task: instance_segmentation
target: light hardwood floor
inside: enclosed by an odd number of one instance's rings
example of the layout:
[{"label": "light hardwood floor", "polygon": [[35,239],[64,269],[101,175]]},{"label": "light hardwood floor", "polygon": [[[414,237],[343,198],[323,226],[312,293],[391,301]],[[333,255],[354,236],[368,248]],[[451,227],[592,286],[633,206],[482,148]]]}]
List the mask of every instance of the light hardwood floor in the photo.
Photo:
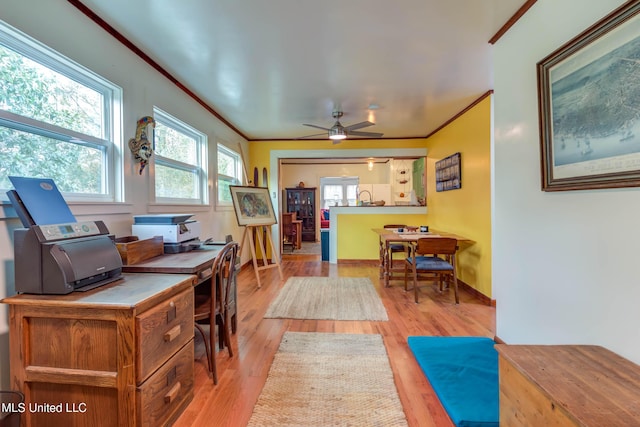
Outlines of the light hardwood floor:
[{"label": "light hardwood floor", "polygon": [[[384,288],[377,266],[369,263],[331,265],[314,255],[284,255],[282,265],[285,280],[280,279],[276,268],[261,271],[262,288],[258,290],[252,266],[244,266],[238,277],[238,331],[232,338],[233,357],[229,358],[227,350],[217,353],[217,360],[219,383],[215,386],[208,372],[206,358],[201,338],[196,335],[195,394],[192,402],[174,425],[175,427],[210,426],[245,426],[251,416],[253,407],[266,380],[271,363],[285,331],[311,331],[349,333],[377,333],[383,336],[401,401],[410,426],[453,426],[414,358],[407,344],[407,337],[414,335],[455,336],[481,336],[495,338],[495,308],[485,305],[463,290],[460,294],[460,305],[454,305],[452,291],[438,292],[435,286],[423,288],[420,304],[413,303],[413,292],[405,293],[402,281],[392,281],[390,288]],[[388,322],[263,319],[263,315],[287,279],[292,276],[368,277],[372,280],[390,317]]]}]

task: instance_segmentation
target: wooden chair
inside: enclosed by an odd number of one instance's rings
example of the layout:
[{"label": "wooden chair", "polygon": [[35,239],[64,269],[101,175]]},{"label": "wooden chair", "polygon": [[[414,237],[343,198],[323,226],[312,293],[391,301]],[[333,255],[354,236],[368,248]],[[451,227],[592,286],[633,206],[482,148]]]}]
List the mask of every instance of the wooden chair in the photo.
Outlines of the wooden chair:
[{"label": "wooden chair", "polygon": [[297,228],[295,223],[296,219],[296,215],[295,211],[290,213],[282,213],[282,218],[281,225],[282,223],[283,245],[283,249],[286,248],[293,252],[293,250],[297,248],[297,242],[298,238],[297,233]]},{"label": "wooden chair", "polygon": [[[406,244],[402,243],[393,243],[389,245],[389,253],[385,254],[389,262],[389,276],[390,280],[393,276],[392,275],[393,272],[400,272],[401,267],[399,267],[394,269],[393,264],[393,253],[399,253],[408,254],[408,248]],[[383,226],[383,228],[388,229],[393,229],[406,228],[407,226],[403,224],[388,224]]]},{"label": "wooden chair", "polygon": [[459,305],[459,300],[457,279],[455,263],[455,254],[458,248],[456,238],[450,238],[432,237],[433,238],[419,238],[415,245],[411,245],[411,251],[410,256],[406,258],[405,265],[405,291],[408,291],[407,284],[409,270],[411,269],[413,279],[415,302],[419,303],[418,274],[427,274],[429,278],[439,280],[440,290],[443,291],[443,283],[445,279],[452,282],[455,296],[455,303]]},{"label": "wooden chair", "polygon": [[[231,312],[234,304],[233,297],[234,292],[232,287],[236,270],[236,260],[239,245],[235,242],[225,244],[214,260],[212,268],[211,287],[211,295],[201,294],[196,296],[194,311],[194,326],[202,334],[208,361],[208,366],[213,375],[214,385],[218,382],[216,365],[215,336],[216,325],[218,327],[219,347],[221,351],[226,344],[229,353],[229,357],[233,357],[233,353],[230,340]],[[209,324],[209,338],[208,343],[203,327],[197,322],[206,320]]]},{"label": "wooden chair", "polygon": [[[228,294],[229,302],[228,307],[229,313],[228,313],[231,320],[231,333],[234,334],[237,332],[237,274],[239,273],[241,266],[241,262],[240,258],[236,255],[235,263],[236,267],[231,283],[231,287],[232,291]],[[225,235],[225,243],[230,243],[234,241],[232,235]],[[237,251],[239,254],[239,245]],[[219,342],[223,342],[220,339]]]}]

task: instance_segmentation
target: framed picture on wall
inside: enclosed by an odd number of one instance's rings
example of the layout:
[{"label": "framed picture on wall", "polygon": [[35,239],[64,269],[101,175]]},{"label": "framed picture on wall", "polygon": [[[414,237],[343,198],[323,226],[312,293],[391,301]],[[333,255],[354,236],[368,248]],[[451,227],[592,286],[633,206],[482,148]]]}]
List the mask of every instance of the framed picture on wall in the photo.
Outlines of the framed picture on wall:
[{"label": "framed picture on wall", "polygon": [[268,188],[261,187],[229,186],[238,223],[239,226],[256,225],[272,225],[276,223],[276,219],[269,193]]},{"label": "framed picture on wall", "polygon": [[640,186],[640,2],[629,2],[610,14],[542,60],[537,64],[541,155],[542,191],[557,191]]},{"label": "framed picture on wall", "polygon": [[452,190],[461,188],[461,155],[459,152],[454,154],[436,162],[435,165],[436,191],[438,192]]}]

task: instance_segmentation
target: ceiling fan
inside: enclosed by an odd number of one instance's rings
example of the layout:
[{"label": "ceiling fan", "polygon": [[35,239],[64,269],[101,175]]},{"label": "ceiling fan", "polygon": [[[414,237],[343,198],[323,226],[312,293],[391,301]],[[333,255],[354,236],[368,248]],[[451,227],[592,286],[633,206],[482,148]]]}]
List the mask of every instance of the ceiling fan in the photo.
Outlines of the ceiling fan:
[{"label": "ceiling fan", "polygon": [[347,126],[342,125],[339,120],[343,115],[343,111],[334,111],[331,116],[336,120],[334,124],[331,128],[327,128],[311,124],[304,124],[302,125],[320,129],[327,131],[325,133],[303,136],[296,139],[310,138],[327,134],[330,139],[332,139],[334,144],[340,143],[341,141],[349,136],[355,136],[375,138],[382,137],[382,133],[356,131],[359,129],[370,126],[372,126],[376,123],[365,121]]}]

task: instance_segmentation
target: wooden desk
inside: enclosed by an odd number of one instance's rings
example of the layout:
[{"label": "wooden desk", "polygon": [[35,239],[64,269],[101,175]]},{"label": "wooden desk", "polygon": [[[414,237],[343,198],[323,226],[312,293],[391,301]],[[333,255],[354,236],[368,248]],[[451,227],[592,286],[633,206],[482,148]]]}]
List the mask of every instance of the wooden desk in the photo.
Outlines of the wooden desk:
[{"label": "wooden desk", "polygon": [[157,273],[180,274],[192,274],[197,276],[197,285],[203,282],[212,276],[212,266],[215,258],[224,245],[203,245],[201,249],[174,254],[164,254],[144,261],[136,264],[123,266],[123,271],[133,273]]},{"label": "wooden desk", "polygon": [[20,294],[1,300],[9,305],[11,388],[25,393],[25,403],[60,405],[60,413],[27,410],[21,414],[23,425],[38,426],[111,426],[115,427],[169,424],[176,419],[193,398],[194,372],[193,323],[193,275],[125,274],[122,280],[85,292],[75,292],[65,295],[38,295]]},{"label": "wooden desk", "polygon": [[[194,274],[197,278],[195,285],[199,285],[210,279],[213,273],[212,268],[214,259],[224,246],[224,243],[213,245],[203,245],[200,249],[174,254],[164,254],[144,261],[137,264],[123,266],[123,271],[133,273],[156,273],[179,274]],[[231,319],[231,329],[234,334],[237,330],[237,273],[232,286]],[[195,292],[206,292],[205,287],[198,287]]]},{"label": "wooden desk", "polygon": [[600,346],[578,345],[500,345],[495,347],[499,354],[500,426],[592,426],[623,427],[640,425],[640,366]]},{"label": "wooden desk", "polygon": [[374,228],[373,230],[379,237],[380,269],[380,277],[384,279],[385,288],[389,286],[389,280],[392,272],[404,272],[404,268],[392,269],[391,257],[389,249],[390,244],[395,243],[414,243],[421,238],[435,238],[448,237],[457,239],[460,242],[472,242],[470,239],[451,233],[435,230],[431,230],[427,233],[398,233],[396,229]]}]

